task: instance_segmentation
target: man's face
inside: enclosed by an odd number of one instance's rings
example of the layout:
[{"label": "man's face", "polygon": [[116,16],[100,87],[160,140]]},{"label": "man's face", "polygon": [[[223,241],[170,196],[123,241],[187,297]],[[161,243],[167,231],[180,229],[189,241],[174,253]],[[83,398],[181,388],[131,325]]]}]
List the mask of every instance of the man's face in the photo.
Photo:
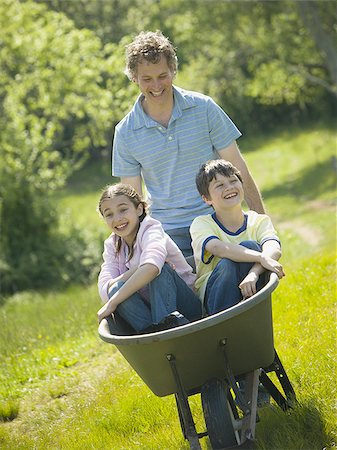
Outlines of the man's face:
[{"label": "man's face", "polygon": [[159,62],[155,64],[144,61],[144,62],[138,64],[137,74],[135,80],[144,96],[145,96],[145,100],[149,107],[162,106],[169,102],[171,103],[173,94],[172,85],[174,77],[174,74],[168,66],[166,58],[162,57]]}]

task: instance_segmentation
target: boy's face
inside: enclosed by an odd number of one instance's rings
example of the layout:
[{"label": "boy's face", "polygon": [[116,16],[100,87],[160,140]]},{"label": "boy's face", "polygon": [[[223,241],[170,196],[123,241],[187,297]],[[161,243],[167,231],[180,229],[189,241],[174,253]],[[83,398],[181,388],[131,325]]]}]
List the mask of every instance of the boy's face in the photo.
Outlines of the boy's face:
[{"label": "boy's face", "polygon": [[202,196],[203,200],[209,205],[213,207],[215,211],[226,210],[224,209],[232,208],[239,205],[241,208],[241,204],[244,199],[244,194],[243,187],[241,182],[236,175],[228,177],[221,174],[217,174],[215,178],[210,181],[209,188],[209,197]]}]

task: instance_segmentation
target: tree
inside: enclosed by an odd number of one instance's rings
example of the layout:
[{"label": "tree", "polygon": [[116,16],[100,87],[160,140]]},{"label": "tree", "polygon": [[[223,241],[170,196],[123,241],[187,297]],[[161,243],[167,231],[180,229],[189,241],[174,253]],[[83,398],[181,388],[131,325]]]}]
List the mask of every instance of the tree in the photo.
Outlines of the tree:
[{"label": "tree", "polygon": [[318,50],[322,55],[322,63],[329,75],[330,80],[318,76],[313,72],[313,68],[309,65],[303,75],[311,82],[322,86],[337,97],[337,59],[336,30],[337,16],[336,1],[330,1],[321,2],[315,1],[303,1],[298,2],[298,7],[300,15],[304,24],[308,30]]},{"label": "tree", "polygon": [[87,159],[90,149],[106,149],[112,125],[127,92],[121,89],[114,98],[108,88],[113,78],[117,87],[121,87],[125,77],[122,73],[114,77],[110,76],[111,64],[116,64],[115,48],[111,45],[104,49],[100,39],[87,29],[78,30],[65,15],[49,11],[45,6],[30,2],[3,0],[0,4],[0,146],[1,151],[0,174],[1,180],[0,195],[1,243],[2,255],[0,264],[2,289],[14,289],[46,282],[52,273],[55,278],[60,270],[64,273],[68,266],[63,262],[73,258],[69,253],[69,237],[65,238],[68,249],[62,246],[62,238],[58,232],[58,216],[53,199],[53,194],[65,181],[69,175]]}]

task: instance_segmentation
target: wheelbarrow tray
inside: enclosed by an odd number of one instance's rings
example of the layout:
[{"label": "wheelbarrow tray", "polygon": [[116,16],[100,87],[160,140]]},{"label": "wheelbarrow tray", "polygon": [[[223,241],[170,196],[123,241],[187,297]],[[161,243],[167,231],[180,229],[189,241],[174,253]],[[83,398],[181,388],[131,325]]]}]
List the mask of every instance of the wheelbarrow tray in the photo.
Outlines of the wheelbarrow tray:
[{"label": "wheelbarrow tray", "polygon": [[265,286],[253,296],[224,311],[183,326],[163,331],[141,335],[124,335],[120,325],[112,320],[103,320],[100,324],[98,332],[102,340],[115,345],[129,363],[152,391],[158,396],[162,397],[177,392],[177,384],[171,371],[168,358],[173,354],[183,387],[187,393],[197,391],[208,380],[212,378],[223,379],[226,375],[223,349],[225,344],[225,352],[232,371],[235,376],[247,373],[259,368],[269,366],[273,361],[275,356],[273,336],[271,293],[275,290],[278,284],[278,279],[276,275],[271,273]]}]

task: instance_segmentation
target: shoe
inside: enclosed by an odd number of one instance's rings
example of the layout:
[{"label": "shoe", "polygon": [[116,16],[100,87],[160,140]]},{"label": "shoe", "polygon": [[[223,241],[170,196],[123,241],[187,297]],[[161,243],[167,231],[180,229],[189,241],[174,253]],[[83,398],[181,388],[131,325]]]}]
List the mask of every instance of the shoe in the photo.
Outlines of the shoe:
[{"label": "shoe", "polygon": [[153,324],[146,328],[140,331],[139,334],[145,334],[157,332],[176,327],[190,323],[182,314],[177,311],[174,311],[163,319],[157,324]]},{"label": "shoe", "polygon": [[158,324],[153,324],[144,329],[139,331],[139,334],[145,334],[154,333],[160,331],[162,331],[162,327]]},{"label": "shoe", "polygon": [[158,325],[162,327],[162,330],[164,330],[184,325],[190,323],[188,319],[182,315],[179,311],[174,311],[160,321]]},{"label": "shoe", "polygon": [[258,393],[257,404],[259,408],[261,408],[265,406],[270,405],[271,399],[271,397],[269,393],[262,383],[259,383],[258,389]]},{"label": "shoe", "polygon": [[[269,405],[271,400],[271,397],[269,393],[262,383],[260,382],[258,386],[258,390],[257,405],[260,408]],[[239,380],[238,383],[240,392],[243,396],[244,398],[245,394],[245,387],[246,383],[245,380]]]}]

